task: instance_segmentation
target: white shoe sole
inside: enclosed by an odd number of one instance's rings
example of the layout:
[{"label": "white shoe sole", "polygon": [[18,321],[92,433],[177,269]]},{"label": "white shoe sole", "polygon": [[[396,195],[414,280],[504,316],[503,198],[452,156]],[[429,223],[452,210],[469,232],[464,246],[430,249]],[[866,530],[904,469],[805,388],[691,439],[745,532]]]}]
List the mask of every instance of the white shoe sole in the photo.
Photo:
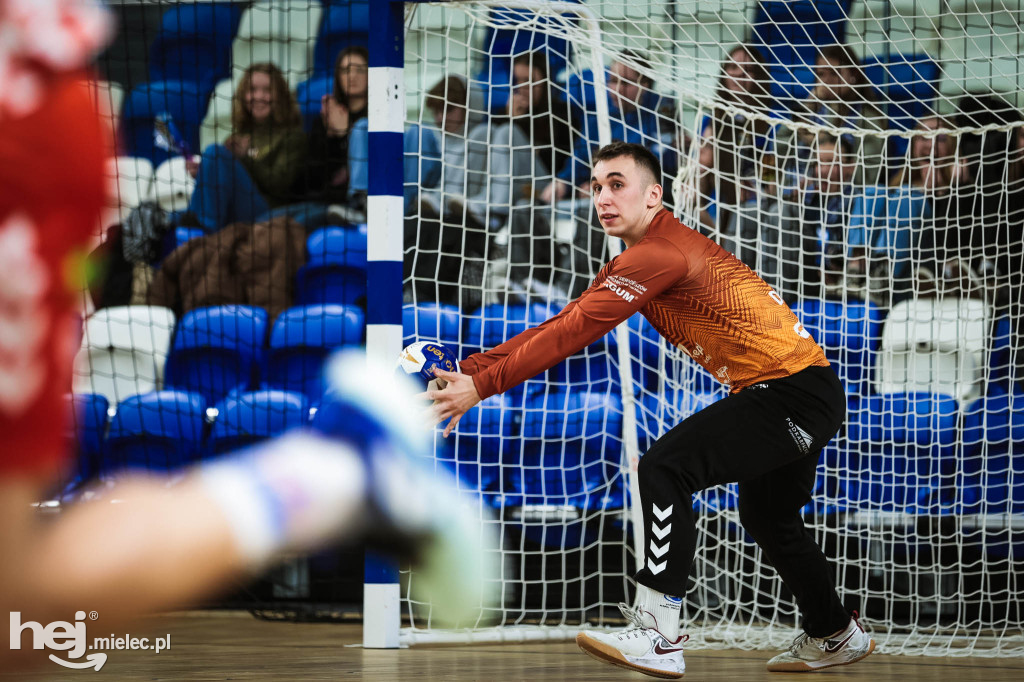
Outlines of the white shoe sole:
[{"label": "white shoe sole", "polygon": [[576,637],[576,642],[580,649],[592,657],[600,661],[655,677],[667,679],[678,679],[683,677],[684,673],[663,670],[642,666],[628,661],[622,653],[614,648],[591,638],[584,632],[579,632]]},{"label": "white shoe sole", "polygon": [[771,672],[813,672],[842,665],[847,665],[858,662],[873,652],[875,648],[875,643],[872,638],[868,650],[856,658],[850,660],[825,664],[815,666],[803,661],[784,662],[772,664],[768,663],[767,670]]}]

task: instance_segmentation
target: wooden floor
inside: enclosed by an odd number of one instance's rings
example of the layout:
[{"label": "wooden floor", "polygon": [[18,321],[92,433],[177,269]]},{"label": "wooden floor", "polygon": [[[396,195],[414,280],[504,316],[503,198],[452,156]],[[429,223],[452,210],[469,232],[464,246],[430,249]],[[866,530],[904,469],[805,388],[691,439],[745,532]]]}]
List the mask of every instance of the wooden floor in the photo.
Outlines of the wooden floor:
[{"label": "wooden floor", "polygon": [[[360,642],[359,624],[300,624],[259,621],[244,613],[197,612],[158,617],[127,630],[132,636],[171,636],[171,649],[158,655],[150,651],[110,651],[102,671],[66,670],[49,661],[30,672],[0,672],[0,678],[33,681],[106,679],[118,680],[436,680],[500,682],[506,680],[542,681],[547,680],[655,680],[603,664],[582,654],[573,643],[418,647],[402,650],[367,650],[347,645]],[[1024,659],[948,659],[873,655],[855,665],[833,669],[822,674],[830,681],[894,680],[913,682],[920,680],[1006,682],[1024,681]],[[807,675],[768,673],[764,667],[769,652],[695,651],[686,655],[687,680],[807,680]],[[89,638],[104,634],[89,628]]]}]

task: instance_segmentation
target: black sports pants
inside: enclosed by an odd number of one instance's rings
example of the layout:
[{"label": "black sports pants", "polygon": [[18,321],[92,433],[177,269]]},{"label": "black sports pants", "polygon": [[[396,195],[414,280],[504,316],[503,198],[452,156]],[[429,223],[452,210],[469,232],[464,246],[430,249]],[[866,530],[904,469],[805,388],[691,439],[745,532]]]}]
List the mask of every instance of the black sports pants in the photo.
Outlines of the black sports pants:
[{"label": "black sports pants", "polygon": [[803,618],[803,627],[811,637],[825,637],[847,626],[850,617],[836,594],[833,574],[826,559],[798,513],[810,500],[820,451],[837,432],[845,418],[846,402],[842,385],[831,368],[811,366],[791,376],[756,384],[713,404],[683,421],[655,442],[639,461],[639,488],[643,512],[646,562],[636,576],[639,583],[675,597],[685,594],[697,539],[691,495],[710,486],[739,481],[738,501],[740,521],[795,596]]}]

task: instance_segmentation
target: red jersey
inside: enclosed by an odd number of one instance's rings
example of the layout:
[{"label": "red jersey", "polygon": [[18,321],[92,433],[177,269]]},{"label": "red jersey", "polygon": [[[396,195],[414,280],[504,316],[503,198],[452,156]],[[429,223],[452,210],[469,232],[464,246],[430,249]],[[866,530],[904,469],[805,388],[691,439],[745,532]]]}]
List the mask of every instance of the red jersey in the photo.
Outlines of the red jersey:
[{"label": "red jersey", "polygon": [[106,36],[109,22],[94,5],[63,0],[0,0],[0,29],[5,37],[5,50],[0,51],[0,435],[0,473],[53,471],[64,460],[66,407],[63,397],[70,389],[71,360],[74,352],[73,295],[79,284],[87,238],[97,232],[106,194],[105,166],[108,141],[83,80],[82,66]]},{"label": "red jersey", "polygon": [[586,291],[554,317],[487,352],[473,355],[461,362],[462,371],[472,376],[481,399],[503,392],[540,373],[591,344],[639,311],[665,339],[695,360],[735,392],[756,382],[789,376],[809,366],[829,366],[827,358],[779,295],[748,267],[716,243],[679,222],[666,208],[656,214],[643,238],[607,264]]}]

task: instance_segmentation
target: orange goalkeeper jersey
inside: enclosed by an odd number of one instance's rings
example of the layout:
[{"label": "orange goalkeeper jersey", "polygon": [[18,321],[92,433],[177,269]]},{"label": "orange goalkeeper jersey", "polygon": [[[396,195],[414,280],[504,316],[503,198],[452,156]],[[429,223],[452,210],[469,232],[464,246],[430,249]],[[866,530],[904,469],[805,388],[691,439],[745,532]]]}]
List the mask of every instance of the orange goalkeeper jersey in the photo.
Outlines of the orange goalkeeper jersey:
[{"label": "orange goalkeeper jersey", "polygon": [[666,208],[656,215],[643,238],[607,264],[583,294],[546,322],[522,333],[487,352],[471,355],[461,363],[462,371],[472,376],[481,399],[507,390],[540,373],[591,344],[639,311],[664,338],[695,360],[735,392],[757,382],[789,376],[809,366],[828,366],[827,358],[781,297],[749,268],[716,243],[679,222]]}]

